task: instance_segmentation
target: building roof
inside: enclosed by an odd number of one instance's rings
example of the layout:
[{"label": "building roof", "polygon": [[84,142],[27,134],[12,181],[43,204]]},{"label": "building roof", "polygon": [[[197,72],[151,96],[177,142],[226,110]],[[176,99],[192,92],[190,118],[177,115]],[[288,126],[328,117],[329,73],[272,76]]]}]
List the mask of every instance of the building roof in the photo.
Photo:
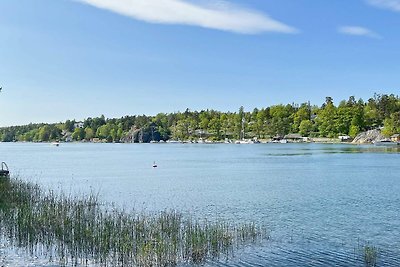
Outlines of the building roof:
[{"label": "building roof", "polygon": [[302,139],[303,137],[299,134],[287,134],[289,135],[285,135],[284,138],[287,139]]}]

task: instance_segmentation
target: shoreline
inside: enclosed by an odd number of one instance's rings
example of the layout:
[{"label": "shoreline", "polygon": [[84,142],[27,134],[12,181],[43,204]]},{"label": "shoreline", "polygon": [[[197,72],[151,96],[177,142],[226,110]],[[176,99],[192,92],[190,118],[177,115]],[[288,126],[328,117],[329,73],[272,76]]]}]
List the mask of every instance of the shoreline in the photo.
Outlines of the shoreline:
[{"label": "shoreline", "polygon": [[98,144],[197,144],[201,145],[206,144],[230,144],[234,145],[239,143],[234,142],[242,142],[239,144],[283,144],[281,145],[288,144],[338,144],[361,145],[373,145],[372,142],[359,143],[349,142],[343,142],[339,140],[331,139],[327,139],[325,140],[315,140],[311,139],[310,141],[288,141],[284,143],[280,142],[275,142],[269,139],[267,140],[260,140],[257,142],[251,142],[251,140],[246,140],[244,143],[240,140],[231,140],[230,142],[220,141],[209,141],[201,142],[193,140],[187,140],[181,141],[175,140],[171,140],[156,142],[123,142],[89,141],[68,141],[70,142],[62,141],[48,141],[44,142],[26,141],[1,142],[0,143],[20,143],[43,144],[47,144],[56,146],[62,144],[79,144],[83,143]]}]

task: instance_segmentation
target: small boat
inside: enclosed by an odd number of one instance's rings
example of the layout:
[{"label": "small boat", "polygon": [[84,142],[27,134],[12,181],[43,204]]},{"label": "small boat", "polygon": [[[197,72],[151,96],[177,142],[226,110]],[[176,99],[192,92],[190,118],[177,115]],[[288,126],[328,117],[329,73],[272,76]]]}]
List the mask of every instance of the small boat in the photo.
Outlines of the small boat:
[{"label": "small boat", "polygon": [[235,144],[254,144],[256,143],[252,140],[247,140],[243,139],[241,140],[237,140],[236,139]]},{"label": "small boat", "polygon": [[153,166],[151,167],[156,168],[158,167],[155,161],[153,162]]},{"label": "small boat", "polygon": [[176,140],[168,140],[165,142],[174,144],[181,143],[180,141]]},{"label": "small boat", "polygon": [[10,174],[9,169],[6,163],[4,162],[1,163],[0,178],[3,177],[9,177]]},{"label": "small boat", "polygon": [[58,146],[61,144],[58,142],[52,142],[51,145],[59,147]]}]

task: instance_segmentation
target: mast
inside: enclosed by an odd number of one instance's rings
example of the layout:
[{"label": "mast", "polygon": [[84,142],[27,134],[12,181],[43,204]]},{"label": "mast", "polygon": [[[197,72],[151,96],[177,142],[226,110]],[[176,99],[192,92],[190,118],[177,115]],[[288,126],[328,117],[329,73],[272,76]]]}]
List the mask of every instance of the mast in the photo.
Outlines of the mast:
[{"label": "mast", "polygon": [[242,138],[240,139],[244,140],[245,138],[245,129],[244,124],[245,126],[245,119],[243,115],[242,120],[242,128],[241,132]]},{"label": "mast", "polygon": [[139,134],[139,143],[143,143],[143,128],[141,128]]}]

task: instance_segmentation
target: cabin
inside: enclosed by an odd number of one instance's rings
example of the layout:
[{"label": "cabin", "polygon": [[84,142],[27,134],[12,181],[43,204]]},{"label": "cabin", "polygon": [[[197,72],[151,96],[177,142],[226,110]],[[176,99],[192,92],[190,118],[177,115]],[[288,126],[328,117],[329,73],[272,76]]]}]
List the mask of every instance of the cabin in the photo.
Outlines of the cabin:
[{"label": "cabin", "polygon": [[400,142],[400,134],[395,134],[393,135],[392,135],[390,139],[391,139],[392,142]]},{"label": "cabin", "polygon": [[300,134],[287,134],[289,135],[285,135],[284,138],[286,140],[290,142],[303,142],[304,139],[303,138]]}]

